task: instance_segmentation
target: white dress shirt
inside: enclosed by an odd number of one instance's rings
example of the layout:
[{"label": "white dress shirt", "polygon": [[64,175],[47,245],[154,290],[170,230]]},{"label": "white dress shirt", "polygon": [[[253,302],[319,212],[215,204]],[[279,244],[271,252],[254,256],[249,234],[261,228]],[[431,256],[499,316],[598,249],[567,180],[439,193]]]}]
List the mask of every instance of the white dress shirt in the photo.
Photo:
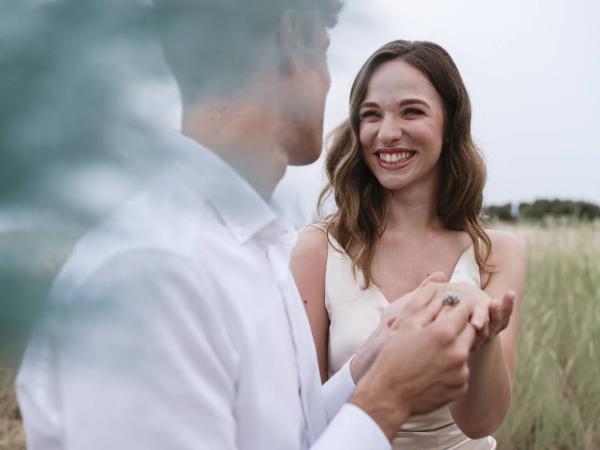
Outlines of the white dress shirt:
[{"label": "white dress shirt", "polygon": [[248,184],[216,155],[179,134],[170,142],[177,161],[165,169],[107,221],[86,235],[78,244],[53,285],[48,311],[30,342],[17,379],[17,393],[31,450],[196,449],[369,450],[390,449],[389,441],[368,415],[347,401],[354,387],[347,365],[324,386],[320,383],[315,350],[307,318],[288,266],[295,234]]}]

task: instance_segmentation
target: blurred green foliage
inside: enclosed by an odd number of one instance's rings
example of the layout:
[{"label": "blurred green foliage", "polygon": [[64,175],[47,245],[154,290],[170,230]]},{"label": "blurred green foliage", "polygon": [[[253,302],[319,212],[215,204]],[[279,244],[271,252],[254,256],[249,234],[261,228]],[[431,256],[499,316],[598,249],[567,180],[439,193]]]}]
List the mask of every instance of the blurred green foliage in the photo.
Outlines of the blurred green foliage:
[{"label": "blurred green foliage", "polygon": [[540,199],[530,203],[519,203],[519,217],[528,220],[540,220],[547,216],[558,217],[567,217],[579,220],[585,220],[600,219],[600,206],[589,202],[553,199],[552,200]]},{"label": "blurred green foliage", "polygon": [[166,74],[152,28],[153,24],[148,2],[125,0],[21,0],[3,2],[0,18],[0,285],[2,292],[0,307],[0,353],[18,353],[18,342],[30,326],[46,294],[49,283],[58,265],[75,238],[107,214],[160,164],[163,153],[148,125],[156,111],[140,110],[133,87],[164,78]]},{"label": "blurred green foliage", "polygon": [[583,221],[600,219],[600,206],[590,202],[555,199],[538,199],[531,203],[522,202],[517,206],[510,203],[499,205],[490,205],[485,208],[485,213],[491,220],[498,220],[506,222],[524,221],[533,222],[540,222],[550,218],[561,218],[576,221]]},{"label": "blurred green foliage", "polygon": [[490,205],[485,208],[485,213],[490,219],[495,220],[499,220],[505,222],[513,222],[517,219],[513,214],[513,209],[511,203],[507,203],[500,205]]}]

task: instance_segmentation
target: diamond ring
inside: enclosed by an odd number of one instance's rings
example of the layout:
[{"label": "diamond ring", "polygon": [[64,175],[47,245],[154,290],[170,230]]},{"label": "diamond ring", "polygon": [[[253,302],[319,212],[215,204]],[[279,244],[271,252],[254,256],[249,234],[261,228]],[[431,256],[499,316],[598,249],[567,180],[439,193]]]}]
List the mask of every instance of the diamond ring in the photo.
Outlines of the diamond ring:
[{"label": "diamond ring", "polygon": [[445,293],[444,293],[443,297],[442,302],[444,305],[453,306],[457,305],[460,301],[458,294],[454,292],[450,291],[449,291]]}]

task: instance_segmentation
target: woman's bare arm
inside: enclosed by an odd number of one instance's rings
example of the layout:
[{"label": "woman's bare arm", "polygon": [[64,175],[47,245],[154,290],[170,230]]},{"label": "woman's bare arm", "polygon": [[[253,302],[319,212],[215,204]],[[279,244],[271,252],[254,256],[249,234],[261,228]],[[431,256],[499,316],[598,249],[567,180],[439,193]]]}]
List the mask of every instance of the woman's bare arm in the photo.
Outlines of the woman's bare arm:
[{"label": "woman's bare arm", "polygon": [[472,352],[469,361],[470,374],[469,387],[465,396],[454,402],[450,407],[455,421],[464,433],[473,438],[479,438],[491,434],[500,426],[508,411],[512,396],[511,384],[515,369],[515,363],[520,303],[524,288],[526,269],[526,246],[517,238],[509,233],[497,231],[488,231],[492,242],[492,252],[488,261],[494,270],[485,281],[484,289],[493,299],[500,300],[508,290],[512,290],[515,294],[514,306],[509,325],[499,335]]},{"label": "woman's bare arm", "polygon": [[314,227],[306,227],[299,231],[298,241],[293,252],[290,266],[307,313],[315,343],[322,383],[328,379],[328,351],[329,319],[325,304],[325,278],[327,259],[327,236],[325,232]]}]

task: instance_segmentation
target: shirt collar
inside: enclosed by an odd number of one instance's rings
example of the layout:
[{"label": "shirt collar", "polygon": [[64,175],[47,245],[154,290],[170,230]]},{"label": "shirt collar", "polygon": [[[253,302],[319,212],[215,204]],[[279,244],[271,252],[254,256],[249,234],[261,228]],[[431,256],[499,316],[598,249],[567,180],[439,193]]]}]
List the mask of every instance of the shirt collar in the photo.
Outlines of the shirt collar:
[{"label": "shirt collar", "polygon": [[176,147],[180,152],[182,157],[178,163],[178,169],[184,172],[193,182],[194,186],[198,188],[203,197],[207,199],[215,209],[225,225],[240,243],[244,243],[252,238],[256,234],[270,225],[281,226],[281,220],[268,203],[253,189],[249,183],[215,153],[193,140],[177,132],[174,138]]}]

